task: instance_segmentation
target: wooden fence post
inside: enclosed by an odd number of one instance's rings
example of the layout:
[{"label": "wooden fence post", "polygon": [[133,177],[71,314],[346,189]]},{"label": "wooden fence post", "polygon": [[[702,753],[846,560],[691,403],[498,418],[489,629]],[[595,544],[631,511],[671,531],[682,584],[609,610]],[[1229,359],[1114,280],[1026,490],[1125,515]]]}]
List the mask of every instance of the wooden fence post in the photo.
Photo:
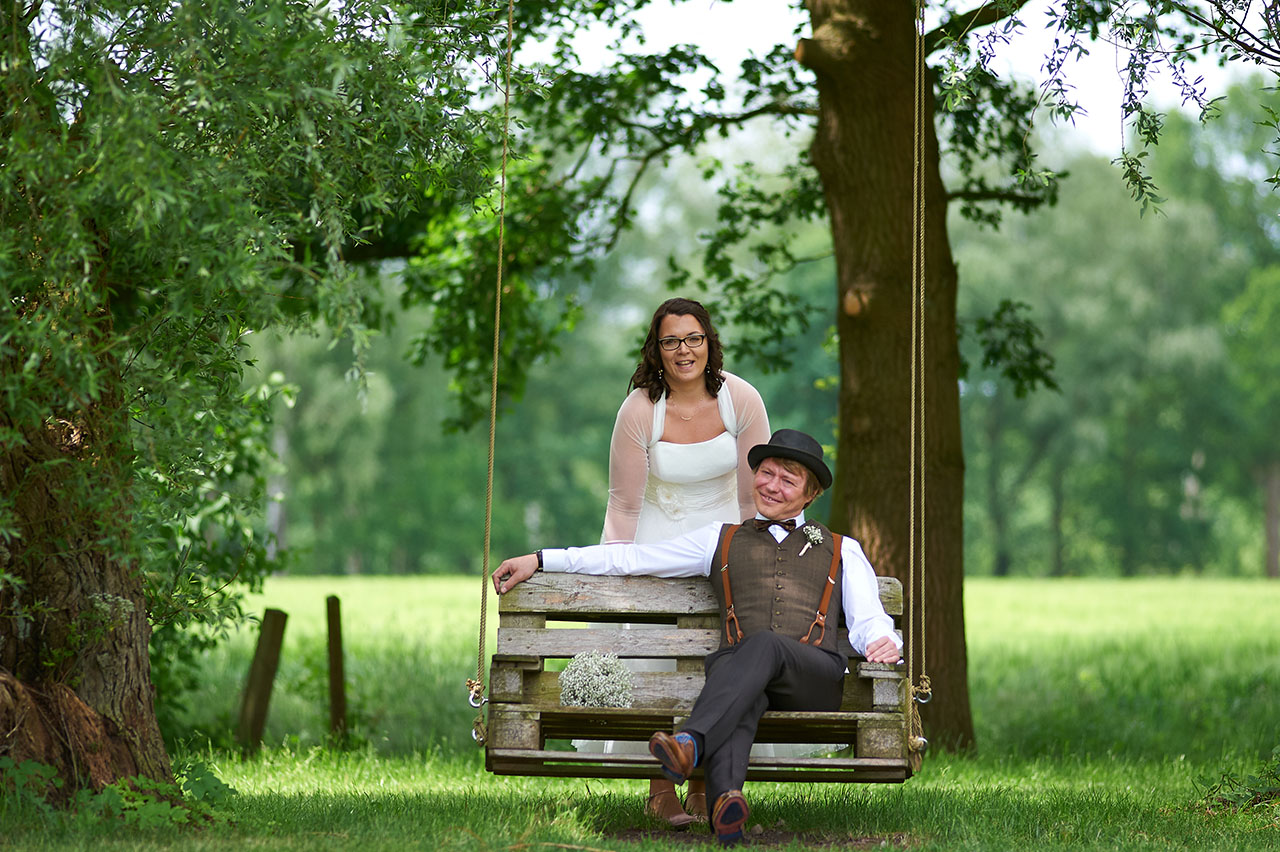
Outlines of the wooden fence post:
[{"label": "wooden fence post", "polygon": [[338,742],[344,741],[347,733],[347,710],[345,692],[344,666],[339,597],[331,595],[327,597],[328,643],[330,722],[330,734]]},{"label": "wooden fence post", "polygon": [[236,738],[241,747],[248,751],[256,750],[260,745],[265,726],[270,698],[279,661],[287,615],[282,610],[268,609],[264,612],[259,638],[242,699]]}]

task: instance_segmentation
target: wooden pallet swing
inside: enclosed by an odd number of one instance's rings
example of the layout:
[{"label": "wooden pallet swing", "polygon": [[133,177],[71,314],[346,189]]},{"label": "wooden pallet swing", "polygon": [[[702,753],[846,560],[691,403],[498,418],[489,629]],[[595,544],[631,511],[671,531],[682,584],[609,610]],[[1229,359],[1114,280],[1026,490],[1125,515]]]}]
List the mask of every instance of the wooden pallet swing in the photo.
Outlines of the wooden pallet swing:
[{"label": "wooden pallet swing", "polygon": [[[492,507],[504,240],[513,0],[509,0],[494,335],[482,588],[476,677],[467,681],[470,704],[478,710],[472,736],[486,751],[487,770],[506,775],[636,778],[658,777],[658,762],[646,753],[609,753],[599,748],[604,740],[645,742],[656,729],[677,730],[703,686],[703,658],[718,647],[719,611],[709,583],[704,578],[604,577],[542,572],[500,598],[496,649],[492,659],[487,698],[483,681]],[[850,659],[842,706],[835,712],[765,712],[756,742],[848,744],[828,757],[751,757],[748,780],[903,782],[917,769],[926,746],[915,704],[927,702],[931,692],[924,656],[923,307],[924,302],[923,83],[922,4],[916,4],[916,143],[914,171],[909,583],[921,591],[918,602],[913,594],[908,606],[905,666],[870,663],[855,654],[841,626],[841,648]],[[633,706],[626,708],[561,706],[557,663],[591,649],[627,658],[669,660],[673,670],[633,672]],[[880,599],[902,634],[903,590],[897,578],[879,577]],[[595,741],[594,751],[548,748],[548,740],[575,740]],[[913,678],[919,660],[920,680]]]}]

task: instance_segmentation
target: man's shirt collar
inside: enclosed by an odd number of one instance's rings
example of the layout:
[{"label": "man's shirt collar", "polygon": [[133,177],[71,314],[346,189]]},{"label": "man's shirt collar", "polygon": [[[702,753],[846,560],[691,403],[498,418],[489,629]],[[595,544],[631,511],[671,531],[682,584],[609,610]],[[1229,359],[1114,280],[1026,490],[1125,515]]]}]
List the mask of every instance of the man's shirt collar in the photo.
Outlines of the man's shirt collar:
[{"label": "man's shirt collar", "polygon": [[[805,514],[803,510],[795,517],[795,528],[800,529],[806,522]],[[756,519],[767,520],[763,514],[757,512],[755,516]],[[770,529],[774,529],[772,526]]]}]

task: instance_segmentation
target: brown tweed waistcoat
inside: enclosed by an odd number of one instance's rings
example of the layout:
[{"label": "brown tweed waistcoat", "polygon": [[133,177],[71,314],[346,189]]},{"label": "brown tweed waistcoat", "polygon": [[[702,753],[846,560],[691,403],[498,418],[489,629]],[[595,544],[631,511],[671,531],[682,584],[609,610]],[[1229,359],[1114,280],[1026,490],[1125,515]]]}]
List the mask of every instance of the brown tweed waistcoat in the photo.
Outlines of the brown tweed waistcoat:
[{"label": "brown tweed waistcoat", "polygon": [[[791,532],[780,543],[766,530],[758,530],[749,522],[740,527],[729,544],[728,571],[736,618],[745,637],[766,629],[798,640],[809,632],[826,586],[834,551],[834,536],[825,526],[814,521],[807,521],[804,527],[817,527],[822,533],[822,542],[809,548],[803,556],[798,555],[809,541],[801,527]],[[838,632],[843,625],[842,603],[840,591],[843,569],[841,565],[828,609],[825,634],[819,647],[836,653]],[[721,554],[724,538],[732,526],[727,524],[721,529],[709,578],[719,606],[721,619],[720,649],[730,647],[725,632],[726,605],[721,577]],[[814,629],[811,641],[816,642],[819,631]]]}]

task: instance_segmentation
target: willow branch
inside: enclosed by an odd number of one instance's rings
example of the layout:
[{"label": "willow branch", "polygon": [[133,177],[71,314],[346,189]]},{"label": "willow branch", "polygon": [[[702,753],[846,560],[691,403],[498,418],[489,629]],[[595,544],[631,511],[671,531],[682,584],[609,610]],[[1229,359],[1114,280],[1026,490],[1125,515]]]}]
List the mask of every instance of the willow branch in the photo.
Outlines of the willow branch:
[{"label": "willow branch", "polygon": [[959,41],[972,30],[989,26],[1014,15],[1022,9],[1030,0],[1018,0],[1017,4],[988,2],[969,12],[955,15],[924,36],[926,54],[931,54],[951,41]]},{"label": "willow branch", "polygon": [[[1216,33],[1222,38],[1249,54],[1259,58],[1273,65],[1280,65],[1280,53],[1264,47],[1265,41],[1243,24],[1243,20],[1238,20],[1230,15],[1219,3],[1212,4],[1221,14],[1235,26],[1236,30],[1232,32],[1225,31],[1222,25],[1208,20],[1191,7],[1181,3],[1176,3],[1175,7],[1189,18]],[[1247,38],[1238,34],[1243,32]]]}]

